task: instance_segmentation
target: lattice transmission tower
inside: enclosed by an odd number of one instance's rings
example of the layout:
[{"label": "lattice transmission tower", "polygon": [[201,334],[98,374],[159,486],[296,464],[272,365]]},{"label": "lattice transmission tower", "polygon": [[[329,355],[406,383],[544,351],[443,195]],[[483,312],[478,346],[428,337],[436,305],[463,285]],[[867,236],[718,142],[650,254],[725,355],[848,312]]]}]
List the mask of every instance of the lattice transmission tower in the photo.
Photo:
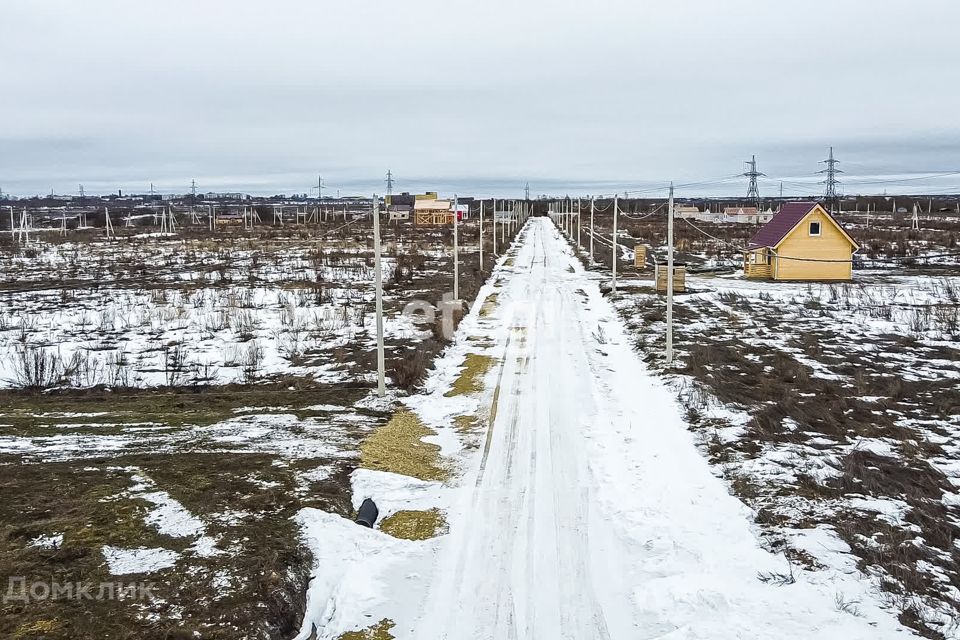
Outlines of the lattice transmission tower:
[{"label": "lattice transmission tower", "polygon": [[839,194],[838,187],[840,184],[836,174],[844,173],[836,167],[840,161],[835,159],[833,147],[829,147],[829,157],[821,163],[826,165],[826,168],[817,173],[824,174],[827,178],[820,183],[825,185],[824,198],[831,212],[836,211],[839,203]]},{"label": "lattice transmission tower", "polygon": [[757,162],[754,154],[750,161],[746,161],[745,164],[747,169],[742,175],[749,179],[747,195],[748,200],[755,203],[758,209],[761,208],[761,199],[758,186],[758,178],[766,175],[757,170]]}]

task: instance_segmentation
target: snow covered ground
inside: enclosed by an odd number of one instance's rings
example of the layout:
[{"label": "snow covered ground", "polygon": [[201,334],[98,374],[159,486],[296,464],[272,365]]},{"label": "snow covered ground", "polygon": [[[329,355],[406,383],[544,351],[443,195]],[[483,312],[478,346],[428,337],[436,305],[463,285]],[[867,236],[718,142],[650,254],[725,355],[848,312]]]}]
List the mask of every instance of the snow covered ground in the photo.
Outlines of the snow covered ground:
[{"label": "snow covered ground", "polygon": [[[883,599],[901,613],[901,620],[935,637],[958,638],[960,614],[960,554],[955,542],[958,530],[956,510],[960,471],[953,461],[960,430],[958,299],[960,280],[956,275],[857,271],[853,283],[834,284],[749,281],[737,276],[687,278],[687,292],[675,296],[677,362],[662,371],[681,401],[703,451],[741,499],[756,510],[767,542],[809,565],[829,565],[803,537],[817,530],[832,530],[857,559],[859,568],[883,588]],[[639,349],[656,368],[662,368],[664,302],[643,279],[624,282],[617,307]]]},{"label": "snow covered ground", "polygon": [[[265,229],[252,236],[227,233],[211,236],[124,237],[113,242],[93,237],[85,241],[37,240],[14,251],[0,251],[0,388],[91,388],[96,386],[150,388],[165,386],[244,384],[278,376],[307,376],[324,383],[370,381],[360,369],[358,351],[373,349],[373,286],[372,229],[359,224],[335,237],[302,227]],[[452,285],[449,229],[415,227],[411,225],[384,228],[385,335],[389,345],[409,347],[431,336],[430,326],[416,324],[401,312],[412,301],[423,306],[436,304]],[[472,291],[474,254],[464,253],[460,286],[465,295]],[[463,235],[461,248],[468,249],[470,237]]]},{"label": "snow covered ground", "polygon": [[[388,505],[412,501],[444,510],[450,533],[419,542],[398,539],[310,508],[297,516],[316,561],[301,638],[331,639],[379,621],[397,638],[811,638],[886,638],[914,636],[881,601],[872,582],[860,574],[842,542],[826,528],[798,533],[801,543],[824,562],[820,571],[801,566],[765,549],[748,509],[734,497],[698,450],[674,391],[649,371],[632,349],[633,340],[598,287],[598,276],[585,272],[551,221],[531,218],[515,249],[486,288],[420,396],[406,401],[438,433],[434,438],[454,474],[447,483],[360,482],[372,498]],[[478,443],[456,431],[451,417],[464,408],[445,405],[463,356],[473,352],[497,357],[480,390],[469,395],[489,425]],[[481,314],[481,302],[496,293],[496,307]]]}]

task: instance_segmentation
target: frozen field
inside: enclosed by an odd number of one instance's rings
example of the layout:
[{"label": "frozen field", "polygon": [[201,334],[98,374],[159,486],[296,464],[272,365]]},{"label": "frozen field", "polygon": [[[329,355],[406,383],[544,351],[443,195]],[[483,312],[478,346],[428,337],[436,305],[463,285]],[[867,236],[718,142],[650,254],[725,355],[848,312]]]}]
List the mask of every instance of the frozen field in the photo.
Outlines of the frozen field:
[{"label": "frozen field", "polygon": [[[676,296],[678,363],[663,372],[684,407],[703,450],[737,495],[754,509],[768,543],[806,567],[859,568],[906,624],[936,636],[956,637],[960,603],[956,508],[960,501],[960,470],[956,463],[960,421],[960,334],[958,327],[958,276],[860,272],[853,284],[806,284],[747,281],[738,277],[688,277],[688,292]],[[664,301],[650,289],[650,281],[630,280],[616,306],[632,331],[636,345],[655,368],[662,367]]]},{"label": "frozen field", "polygon": [[[0,508],[7,534],[0,559],[7,575],[41,576],[55,565],[57,580],[148,580],[157,587],[149,601],[4,603],[2,631],[49,630],[47,637],[100,638],[149,624],[148,638],[183,633],[205,637],[319,638],[600,637],[807,638],[834,632],[854,638],[957,637],[956,507],[960,504],[957,319],[960,278],[940,272],[859,271],[853,285],[748,282],[736,275],[689,276],[687,292],[676,297],[677,362],[662,366],[663,299],[625,266],[616,300],[604,294],[608,273],[584,265],[548,219],[532,219],[485,283],[469,252],[461,282],[473,303],[452,343],[401,312],[410,299],[439,300],[449,287],[444,233],[412,241],[407,228],[388,229],[388,371],[394,391],[385,402],[370,397],[373,356],[369,248],[362,234],[322,245],[285,232],[259,245],[237,237],[229,247],[198,240],[153,237],[138,253],[118,242],[75,253],[73,245],[36,247],[49,260],[107,252],[99,278],[59,280],[49,268],[6,255],[23,277],[4,281],[0,347],[5,359],[0,420],[0,480],[10,496]],[[381,510],[373,531],[353,524],[354,511],[369,496]],[[133,286],[125,278],[149,272]]]},{"label": "frozen field", "polygon": [[[0,506],[0,576],[97,591],[101,583],[150,583],[153,588],[147,599],[7,598],[0,603],[0,636],[21,638],[192,637],[217,638],[284,638],[295,634],[303,617],[311,559],[294,516],[307,507],[347,517],[353,512],[350,478],[355,469],[373,465],[361,446],[390,416],[390,404],[369,398],[375,369],[373,266],[371,232],[360,222],[342,231],[297,227],[173,235],[129,235],[113,242],[84,232],[61,238],[51,232],[14,251],[0,244],[0,477],[5,497]],[[390,225],[384,227],[387,372],[393,395],[418,385],[447,341],[437,321],[403,313],[411,301],[422,311],[440,302],[452,287],[450,229]],[[472,301],[486,273],[478,269],[476,226],[461,227],[461,294]]]}]

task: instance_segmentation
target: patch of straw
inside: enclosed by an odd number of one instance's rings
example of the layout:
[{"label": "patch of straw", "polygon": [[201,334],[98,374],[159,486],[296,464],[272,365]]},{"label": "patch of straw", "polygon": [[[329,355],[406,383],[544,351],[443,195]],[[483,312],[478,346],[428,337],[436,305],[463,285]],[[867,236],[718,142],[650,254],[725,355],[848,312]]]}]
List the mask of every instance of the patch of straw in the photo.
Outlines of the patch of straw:
[{"label": "patch of straw", "polygon": [[434,508],[429,510],[421,511],[409,510],[396,512],[382,521],[378,529],[394,537],[409,540],[426,540],[448,532],[448,526],[444,514],[438,509]]},{"label": "patch of straw", "polygon": [[409,476],[428,481],[445,481],[448,477],[448,472],[440,462],[440,446],[422,441],[424,437],[435,435],[434,431],[427,427],[412,411],[400,410],[393,415],[387,424],[379,428],[363,441],[360,446],[362,468],[391,472]]},{"label": "patch of straw", "polygon": [[467,354],[463,364],[463,370],[460,375],[454,383],[453,388],[445,394],[448,397],[477,393],[482,390],[483,377],[493,365],[494,361],[492,357],[484,355],[470,353]]}]

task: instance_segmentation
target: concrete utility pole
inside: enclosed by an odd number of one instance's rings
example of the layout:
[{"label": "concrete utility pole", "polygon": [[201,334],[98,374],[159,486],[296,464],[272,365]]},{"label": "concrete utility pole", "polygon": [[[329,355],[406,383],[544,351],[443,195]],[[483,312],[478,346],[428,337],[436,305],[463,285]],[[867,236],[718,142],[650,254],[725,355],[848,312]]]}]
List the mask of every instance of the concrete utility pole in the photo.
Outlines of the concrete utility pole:
[{"label": "concrete utility pole", "polygon": [[495,197],[493,200],[493,228],[492,226],[493,233],[493,244],[492,251],[495,258],[498,256],[497,249],[497,218],[496,205],[497,201]]},{"label": "concrete utility pole", "polygon": [[674,222],[674,187],[671,181],[669,196],[668,213],[667,238],[668,250],[667,254],[666,293],[666,328],[665,351],[665,360],[667,365],[672,364],[673,356],[673,287],[674,255],[673,230]]},{"label": "concrete utility pole", "polygon": [[482,199],[479,202],[479,262],[481,273],[483,270],[483,212],[484,208]]},{"label": "concrete utility pole", "polygon": [[109,209],[105,207],[105,221],[106,237],[109,239],[115,237],[113,226],[110,218]]},{"label": "concrete utility pole", "polygon": [[385,368],[383,322],[382,279],[381,246],[380,236],[379,205],[378,195],[373,194],[373,221],[375,264],[375,306],[377,342],[377,364],[378,370],[377,395],[381,397],[385,396]]},{"label": "concrete utility pole", "polygon": [[617,291],[617,252],[618,248],[617,235],[618,209],[618,196],[615,194],[613,208],[613,224],[612,247],[612,292],[615,297]]},{"label": "concrete utility pole", "polygon": [[589,250],[591,265],[594,261],[594,223],[595,203],[595,199],[591,195],[590,208],[590,246]]},{"label": "concrete utility pole", "polygon": [[22,240],[25,244],[29,244],[29,236],[30,226],[29,219],[26,206],[22,209],[21,220],[21,228]]},{"label": "concrete utility pole", "polygon": [[580,213],[581,215],[581,200],[578,196],[577,203],[577,212],[576,216],[577,224],[577,243],[579,250],[582,250],[581,233],[581,229],[582,227]]},{"label": "concrete utility pole", "polygon": [[458,207],[458,195],[455,193],[453,220],[454,264],[454,274],[453,288],[454,300],[459,300],[459,254],[458,231],[459,224],[458,221],[459,216]]},{"label": "concrete utility pole", "polygon": [[[507,247],[507,229],[509,222],[509,220],[501,224],[501,244],[505,247]],[[507,213],[511,209],[506,209]]]}]

